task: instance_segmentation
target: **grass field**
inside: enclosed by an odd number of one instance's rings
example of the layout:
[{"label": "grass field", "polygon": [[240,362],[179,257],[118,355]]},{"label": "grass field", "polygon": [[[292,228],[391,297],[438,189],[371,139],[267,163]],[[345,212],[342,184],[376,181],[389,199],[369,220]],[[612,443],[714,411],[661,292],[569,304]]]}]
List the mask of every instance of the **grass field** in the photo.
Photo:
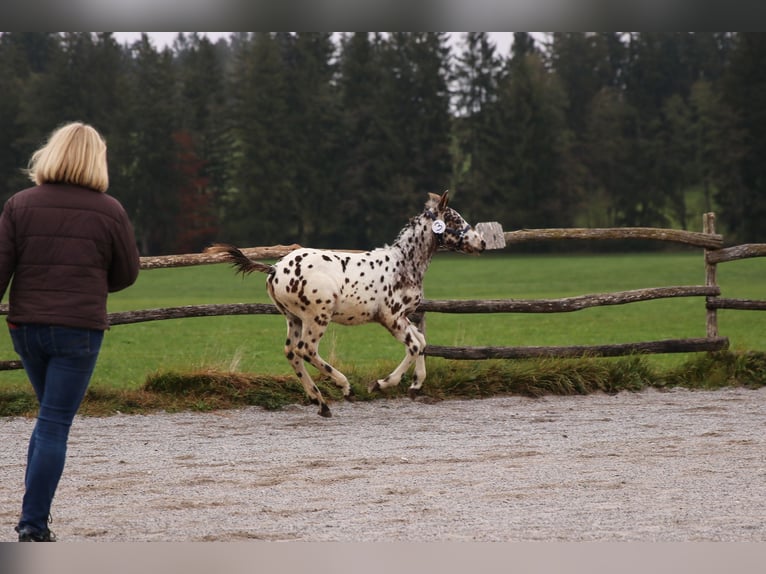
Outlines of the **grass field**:
[{"label": "grass field", "polygon": [[[703,254],[696,250],[681,253],[570,255],[543,255],[485,254],[479,257],[437,254],[425,278],[425,296],[429,299],[530,299],[553,298],[651,287],[704,284]],[[281,351],[285,335],[284,320],[279,316],[231,316],[159,321],[113,327],[107,334],[92,385],[93,390],[141,390],[150,375],[168,372],[220,371],[275,376],[293,374]],[[435,345],[539,345],[600,344],[705,336],[705,299],[697,297],[672,299],[598,308],[559,314],[515,314],[475,315],[429,313],[427,319],[428,342]],[[142,271],[135,286],[109,297],[109,312],[211,303],[268,302],[263,275],[255,274],[242,280],[226,264]],[[319,349],[323,356],[353,378],[387,374],[403,357],[403,348],[379,325],[347,327],[332,324]],[[766,260],[752,259],[719,265],[718,277],[724,297],[766,299]],[[719,311],[719,334],[729,337],[733,351],[766,351],[765,313],[724,310]],[[23,371],[2,372],[3,388],[10,390],[27,388]],[[665,368],[681,364],[688,356],[664,355],[647,358],[650,364]],[[0,359],[16,358],[7,335],[0,337]],[[450,369],[451,363],[438,358],[428,358],[429,370]]]}]

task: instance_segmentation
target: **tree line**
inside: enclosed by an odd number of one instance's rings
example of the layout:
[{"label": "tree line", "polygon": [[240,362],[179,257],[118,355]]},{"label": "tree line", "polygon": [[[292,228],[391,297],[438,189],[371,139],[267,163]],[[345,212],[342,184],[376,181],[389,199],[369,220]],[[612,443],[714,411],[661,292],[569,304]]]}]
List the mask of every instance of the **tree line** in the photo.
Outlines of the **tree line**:
[{"label": "tree line", "polygon": [[760,222],[766,217],[766,92],[766,39],[758,33],[554,33],[537,36],[517,32],[508,54],[500,54],[486,32],[460,34],[456,44],[447,33],[235,33],[214,43],[202,35],[180,33],[171,47],[158,49],[146,34],[132,44],[119,44],[111,33],[4,32],[0,36],[0,200],[29,185],[22,168],[52,128],[73,119],[94,124],[107,138],[112,193],[131,215],[142,255],[195,252],[216,240],[248,246],[293,243],[317,247],[369,248],[392,241],[407,219],[420,211],[428,193],[449,189],[455,205],[471,222],[500,220],[505,229],[557,227],[655,226],[699,229],[702,212],[714,210],[728,241],[766,241]]}]

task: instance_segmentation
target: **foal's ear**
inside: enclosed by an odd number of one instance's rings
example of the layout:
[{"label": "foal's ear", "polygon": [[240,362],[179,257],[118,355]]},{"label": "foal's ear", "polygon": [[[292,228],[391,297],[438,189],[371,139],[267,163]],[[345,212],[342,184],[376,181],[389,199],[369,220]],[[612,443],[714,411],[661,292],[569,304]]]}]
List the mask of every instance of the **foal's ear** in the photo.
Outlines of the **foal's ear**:
[{"label": "foal's ear", "polygon": [[426,207],[435,208],[439,211],[443,211],[447,207],[448,199],[448,189],[441,196],[437,194],[429,192],[429,199],[427,203],[426,202]]},{"label": "foal's ear", "polygon": [[448,201],[448,190],[445,190],[445,191],[439,199],[438,208],[439,210],[443,210],[447,207]]}]

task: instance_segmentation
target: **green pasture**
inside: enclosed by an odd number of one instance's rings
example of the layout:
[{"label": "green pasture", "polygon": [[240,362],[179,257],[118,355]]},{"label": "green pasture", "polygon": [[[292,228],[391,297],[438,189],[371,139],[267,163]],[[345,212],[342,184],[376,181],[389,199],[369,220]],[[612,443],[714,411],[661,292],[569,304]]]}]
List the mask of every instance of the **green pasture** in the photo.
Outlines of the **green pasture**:
[{"label": "green pasture", "polygon": [[[701,250],[677,253],[564,255],[519,255],[507,252],[468,256],[438,253],[426,275],[425,296],[429,299],[529,299],[554,298],[664,286],[704,284],[704,264]],[[234,316],[168,320],[115,326],[107,333],[91,389],[136,391],[144,387],[148,377],[160,374],[208,371],[274,376],[293,375],[281,351],[286,332],[283,318],[276,316]],[[659,300],[556,314],[427,314],[428,343],[439,345],[537,345],[602,344],[705,336],[705,311],[703,297]],[[248,302],[268,302],[264,275],[236,276],[228,265],[202,266],[142,271],[135,286],[109,297],[109,312],[201,304]],[[352,377],[371,378],[386,374],[402,359],[404,350],[380,325],[346,326],[331,325],[320,347],[321,355]],[[718,265],[718,279],[725,297],[766,299],[766,260],[751,259]],[[729,337],[733,351],[766,351],[766,314],[750,311],[720,310],[719,334]],[[23,371],[1,372],[4,390],[26,388]],[[689,356],[663,355],[645,359],[654,365],[669,369],[687,360]],[[429,356],[429,371],[450,370],[456,363]],[[7,335],[0,335],[0,359],[16,358]]]}]

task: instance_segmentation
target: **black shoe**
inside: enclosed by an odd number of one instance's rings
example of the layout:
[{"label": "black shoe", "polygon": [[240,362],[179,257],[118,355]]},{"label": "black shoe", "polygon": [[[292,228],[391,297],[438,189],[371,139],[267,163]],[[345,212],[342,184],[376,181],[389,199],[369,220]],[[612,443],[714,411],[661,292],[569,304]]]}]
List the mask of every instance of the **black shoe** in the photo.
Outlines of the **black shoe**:
[{"label": "black shoe", "polygon": [[48,529],[45,529],[40,531],[32,529],[26,526],[19,528],[18,525],[15,529],[19,535],[18,542],[55,542],[56,540],[55,534]]}]

